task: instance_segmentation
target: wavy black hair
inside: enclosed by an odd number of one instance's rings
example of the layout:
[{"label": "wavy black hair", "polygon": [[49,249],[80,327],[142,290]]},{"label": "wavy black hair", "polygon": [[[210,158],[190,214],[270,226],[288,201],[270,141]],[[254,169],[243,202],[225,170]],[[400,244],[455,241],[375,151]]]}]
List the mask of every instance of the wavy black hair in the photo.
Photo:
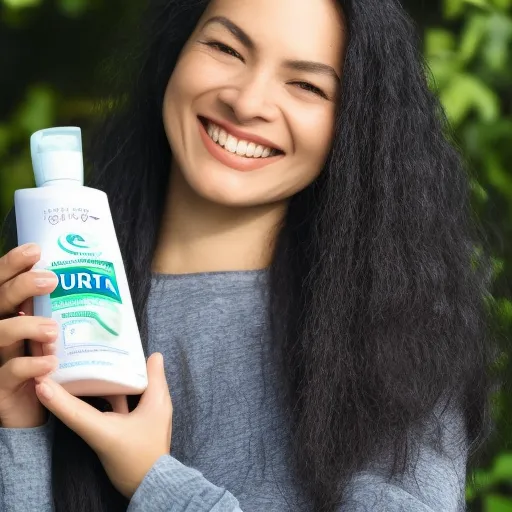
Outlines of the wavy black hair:
[{"label": "wavy black hair", "polygon": [[[496,352],[488,330],[490,270],[481,232],[470,205],[470,178],[452,141],[439,101],[429,88],[416,34],[409,19],[396,0],[338,0],[345,17],[348,40],[332,149],[318,180],[292,198],[280,230],[270,270],[270,308],[275,346],[282,355],[286,398],[294,413],[295,467],[318,512],[334,511],[352,474],[366,466],[384,448],[394,454],[393,474],[403,471],[414,427],[425,422],[441,399],[460,406],[468,429],[471,463],[492,429],[489,397],[495,386],[490,370]],[[141,330],[146,333],[146,305],[150,284],[151,266],[169,183],[171,151],[164,132],[161,112],[164,92],[181,50],[209,2],[205,0],[153,0],[144,23],[136,73],[130,80],[120,80],[126,89],[112,89],[120,101],[110,109],[91,151],[91,185],[108,192]],[[126,510],[128,502],[111,486],[95,454],[73,433],[58,421],[53,452],[53,490],[57,512],[108,512]]]}]

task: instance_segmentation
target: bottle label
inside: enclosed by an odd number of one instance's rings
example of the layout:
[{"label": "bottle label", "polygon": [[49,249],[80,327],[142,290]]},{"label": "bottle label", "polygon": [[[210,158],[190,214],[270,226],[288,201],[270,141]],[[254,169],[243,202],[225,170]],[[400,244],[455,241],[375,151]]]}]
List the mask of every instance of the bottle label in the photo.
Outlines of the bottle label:
[{"label": "bottle label", "polygon": [[[122,306],[123,302],[120,294],[113,262],[96,259],[86,259],[82,258],[71,261],[61,261],[53,262],[50,269],[57,275],[58,281],[57,289],[50,295],[53,315],[59,317],[62,331],[62,341],[66,349],[76,348],[81,345],[93,346],[113,349],[121,333],[123,323]],[[116,351],[123,351],[121,347],[116,346]]]},{"label": "bottle label", "polygon": [[127,311],[124,298],[126,291],[120,286],[119,277],[116,273],[116,268],[123,268],[121,261],[112,260],[113,251],[106,244],[104,232],[103,245],[97,233],[82,229],[75,231],[62,231],[56,228],[53,233],[55,251],[52,255],[48,269],[55,273],[58,279],[58,285],[50,295],[52,317],[60,323],[60,347],[67,356],[91,353],[129,354],[131,347],[126,342]]}]

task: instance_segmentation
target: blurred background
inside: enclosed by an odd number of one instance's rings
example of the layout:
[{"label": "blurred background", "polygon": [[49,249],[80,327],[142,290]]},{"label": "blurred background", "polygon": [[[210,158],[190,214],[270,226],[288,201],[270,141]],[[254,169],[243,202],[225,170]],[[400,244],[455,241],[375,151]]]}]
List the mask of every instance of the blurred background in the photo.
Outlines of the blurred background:
[{"label": "blurred background", "polygon": [[[512,350],[506,341],[512,339],[512,229],[512,0],[402,0],[416,22],[422,41],[424,54],[431,71],[430,84],[439,94],[472,175],[473,203],[488,236],[494,260],[494,279],[493,300],[496,306],[497,324],[501,326],[502,354],[496,369],[507,383],[512,383]],[[14,189],[33,186],[28,137],[36,130],[57,125],[79,125],[87,142],[89,128],[98,116],[97,103],[109,100],[109,90],[101,83],[106,67],[101,65],[120,44],[119,23],[123,19],[121,35],[126,39],[135,36],[135,24],[144,1],[129,0],[0,0],[0,223],[12,206]],[[494,413],[498,428],[488,447],[480,468],[474,474],[479,487],[467,485],[468,510],[483,512],[512,512],[512,391],[507,384],[494,400]]]}]

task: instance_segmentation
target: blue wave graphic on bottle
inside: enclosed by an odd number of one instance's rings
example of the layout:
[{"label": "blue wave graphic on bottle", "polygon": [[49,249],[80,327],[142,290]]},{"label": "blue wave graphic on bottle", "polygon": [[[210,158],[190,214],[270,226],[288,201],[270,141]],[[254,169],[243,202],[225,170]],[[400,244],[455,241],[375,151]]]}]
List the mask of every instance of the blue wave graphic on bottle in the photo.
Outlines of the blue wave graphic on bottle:
[{"label": "blue wave graphic on bottle", "polygon": [[98,249],[99,244],[93,235],[83,233],[81,234],[73,233],[62,234],[58,239],[58,246],[64,251],[75,256],[98,256],[102,253]]}]

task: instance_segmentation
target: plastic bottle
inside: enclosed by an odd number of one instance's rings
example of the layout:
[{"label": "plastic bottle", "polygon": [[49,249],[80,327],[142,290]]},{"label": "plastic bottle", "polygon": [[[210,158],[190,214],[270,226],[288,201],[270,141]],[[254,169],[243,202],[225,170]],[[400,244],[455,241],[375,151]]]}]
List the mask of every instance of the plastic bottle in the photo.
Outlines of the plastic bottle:
[{"label": "plastic bottle", "polygon": [[58,276],[59,284],[51,295],[34,298],[34,315],[54,318],[60,325],[57,343],[58,369],[50,376],[75,396],[101,396],[142,393],[148,387],[145,358],[120,251],[106,194],[101,191],[83,186],[83,165],[81,131],[76,127],[62,127],[40,130],[31,136],[32,161],[37,188],[19,190],[15,192],[15,210],[19,245],[33,241],[41,247],[42,255],[38,267],[50,270]]}]

